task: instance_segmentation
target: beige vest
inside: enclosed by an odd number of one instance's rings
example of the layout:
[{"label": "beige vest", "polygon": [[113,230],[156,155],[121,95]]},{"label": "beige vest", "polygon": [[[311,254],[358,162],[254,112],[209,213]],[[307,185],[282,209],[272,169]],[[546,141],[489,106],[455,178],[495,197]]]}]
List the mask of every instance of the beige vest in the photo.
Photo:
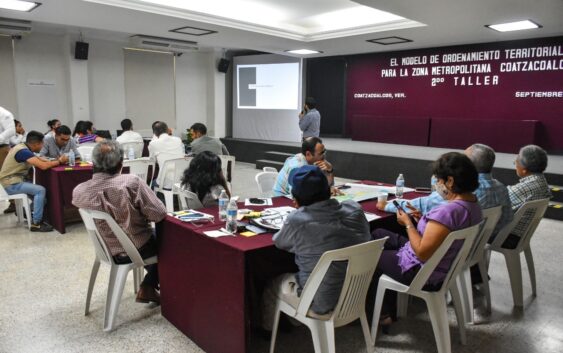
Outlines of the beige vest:
[{"label": "beige vest", "polygon": [[25,177],[28,173],[28,171],[31,166],[29,163],[25,162],[20,163],[16,161],[15,157],[16,153],[23,149],[26,149],[27,147],[23,142],[11,148],[4,162],[0,171],[0,182],[4,187],[15,184],[23,182]]}]

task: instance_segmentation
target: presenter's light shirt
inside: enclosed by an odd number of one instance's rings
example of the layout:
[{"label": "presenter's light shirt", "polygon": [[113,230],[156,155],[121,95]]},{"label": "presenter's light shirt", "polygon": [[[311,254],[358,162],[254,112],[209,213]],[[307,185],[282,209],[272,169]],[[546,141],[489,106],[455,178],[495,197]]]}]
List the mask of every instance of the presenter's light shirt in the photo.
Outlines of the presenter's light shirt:
[{"label": "presenter's light shirt", "polygon": [[303,138],[312,137],[319,137],[320,131],[320,123],[321,117],[320,112],[316,109],[311,109],[300,119],[299,124],[300,130],[301,128]]}]

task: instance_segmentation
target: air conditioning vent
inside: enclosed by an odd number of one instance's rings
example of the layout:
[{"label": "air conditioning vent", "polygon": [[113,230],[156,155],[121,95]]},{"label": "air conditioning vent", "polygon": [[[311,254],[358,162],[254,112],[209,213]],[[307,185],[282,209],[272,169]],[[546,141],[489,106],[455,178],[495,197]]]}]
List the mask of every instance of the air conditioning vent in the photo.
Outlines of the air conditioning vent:
[{"label": "air conditioning vent", "polygon": [[14,35],[18,36],[30,34],[32,30],[32,25],[31,21],[11,19],[7,18],[0,18],[0,34],[9,35]]},{"label": "air conditioning vent", "polygon": [[152,36],[140,35],[135,35],[130,37],[131,44],[135,47],[145,49],[165,50],[176,53],[180,53],[194,51],[198,50],[197,42],[188,41],[166,38]]}]

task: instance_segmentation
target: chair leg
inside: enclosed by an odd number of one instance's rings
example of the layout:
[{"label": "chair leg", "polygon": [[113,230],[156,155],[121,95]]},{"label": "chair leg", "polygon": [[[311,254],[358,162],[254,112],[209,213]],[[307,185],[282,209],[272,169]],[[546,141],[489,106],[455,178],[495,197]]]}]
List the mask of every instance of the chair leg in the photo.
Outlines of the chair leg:
[{"label": "chair leg", "polygon": [[407,315],[409,300],[410,300],[409,295],[402,293],[397,293],[397,317],[400,318],[405,318]]},{"label": "chair leg", "polygon": [[271,337],[270,352],[270,353],[274,353],[276,338],[277,338],[277,334],[280,316],[279,301],[277,301],[275,311],[273,325]]},{"label": "chair leg", "polygon": [[30,207],[29,200],[25,200],[21,203],[23,203],[23,208],[25,212],[27,219],[28,230],[29,229],[31,229],[31,221],[32,215]]},{"label": "chair leg", "polygon": [[504,254],[508,272],[513,296],[514,306],[523,307],[523,297],[522,274],[520,257],[520,253],[506,253]]},{"label": "chair leg", "polygon": [[169,212],[174,212],[174,202],[173,195],[174,195],[171,191],[165,190],[161,192],[163,193],[165,200],[165,205],[168,213]]},{"label": "chair leg", "polygon": [[360,320],[364,337],[366,345],[366,352],[369,353],[373,353],[374,351],[374,347],[372,344],[372,340],[370,332],[370,328],[368,324],[367,319],[365,312],[361,312]]},{"label": "chair leg", "polygon": [[445,299],[443,294],[437,294],[435,295],[431,295],[425,298],[437,346],[438,350],[438,353],[451,353],[451,345],[448,321]]},{"label": "chair leg", "polygon": [[377,337],[379,323],[379,319],[381,315],[381,311],[386,288],[380,284],[377,289],[376,297],[373,314],[371,328],[371,334],[372,346],[375,346],[375,344]]},{"label": "chair leg", "polygon": [[123,290],[129,270],[129,266],[112,266],[110,273],[110,278],[109,282],[104,319],[104,331],[110,331],[113,329],[115,318],[117,314]]},{"label": "chair leg", "polygon": [[535,297],[537,295],[536,288],[536,282],[535,269],[533,257],[532,252],[530,247],[528,246],[524,251],[525,256],[528,268],[531,284],[533,296]]},{"label": "chair leg", "polygon": [[309,327],[313,340],[314,348],[316,353],[335,353],[335,349],[334,328],[331,324],[332,323],[319,320],[310,320],[307,326]]},{"label": "chair leg", "polygon": [[[13,199],[16,209],[18,221],[17,223],[19,224],[23,222],[23,205],[24,201],[21,199]],[[25,214],[28,218],[29,220],[29,215]]]},{"label": "chair leg", "polygon": [[474,311],[473,292],[470,272],[470,268],[466,268],[462,273],[460,273],[456,279],[456,285],[458,285],[460,295],[463,305],[463,313],[466,323],[474,323]]},{"label": "chair leg", "polygon": [[85,315],[88,315],[90,306],[91,298],[93,290],[100,264],[99,260],[96,258],[93,265],[89,282],[87,293],[85,309]]},{"label": "chair leg", "polygon": [[492,309],[491,308],[491,296],[490,291],[489,280],[487,271],[486,266],[485,259],[482,259],[478,264],[478,266],[482,280],[482,287],[485,293],[486,305],[486,309],[488,313],[491,313]]},{"label": "chair leg", "polygon": [[140,284],[141,284],[143,279],[144,269],[143,267],[138,267],[133,270],[134,290],[134,292],[136,295],[140,288]]},{"label": "chair leg", "polygon": [[[450,288],[450,292],[452,296],[453,303],[459,330],[460,336],[460,341],[462,345],[467,345],[466,330],[465,324],[466,322],[466,318],[463,307],[464,306],[457,283],[453,283],[455,284]],[[472,305],[468,311],[473,312],[473,306]],[[471,295],[473,293],[468,293]]]}]

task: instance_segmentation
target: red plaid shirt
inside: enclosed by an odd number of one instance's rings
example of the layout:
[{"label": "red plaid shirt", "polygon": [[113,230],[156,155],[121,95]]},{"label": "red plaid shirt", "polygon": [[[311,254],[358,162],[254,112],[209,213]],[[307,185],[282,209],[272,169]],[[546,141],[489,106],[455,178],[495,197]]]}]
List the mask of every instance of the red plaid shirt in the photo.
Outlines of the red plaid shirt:
[{"label": "red plaid shirt", "polygon": [[[95,173],[92,179],[77,186],[73,191],[73,203],[76,207],[106,212],[112,216],[129,237],[138,249],[147,242],[153,233],[149,222],[158,222],[164,219],[166,215],[166,208],[144,181],[134,175],[126,174],[120,174],[112,175],[104,173]],[[100,233],[113,256],[123,252],[123,248],[105,221],[96,221]]]}]

